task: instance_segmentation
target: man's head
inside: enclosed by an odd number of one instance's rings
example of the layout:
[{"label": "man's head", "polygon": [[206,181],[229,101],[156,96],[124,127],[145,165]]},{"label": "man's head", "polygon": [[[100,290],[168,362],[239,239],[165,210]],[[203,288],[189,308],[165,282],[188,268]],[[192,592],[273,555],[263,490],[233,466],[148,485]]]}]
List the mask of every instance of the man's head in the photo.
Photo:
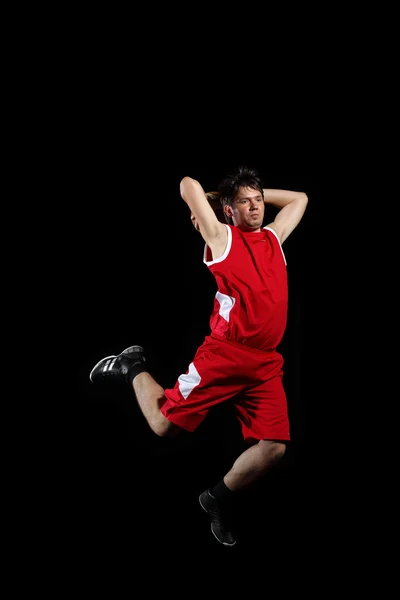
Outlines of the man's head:
[{"label": "man's head", "polygon": [[263,193],[263,183],[256,170],[242,166],[234,173],[226,176],[220,183],[218,187],[223,208],[225,220],[241,229],[249,231],[256,231],[262,226],[265,207]]}]

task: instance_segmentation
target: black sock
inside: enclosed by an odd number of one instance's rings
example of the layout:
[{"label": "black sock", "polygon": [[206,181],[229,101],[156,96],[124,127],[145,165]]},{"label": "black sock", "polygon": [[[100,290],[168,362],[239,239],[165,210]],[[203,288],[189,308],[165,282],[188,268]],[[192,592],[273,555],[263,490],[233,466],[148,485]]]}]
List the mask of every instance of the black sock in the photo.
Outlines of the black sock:
[{"label": "black sock", "polygon": [[135,363],[129,370],[127,377],[130,384],[132,384],[133,381],[135,377],[139,374],[148,370],[145,366],[142,361]]},{"label": "black sock", "polygon": [[230,504],[235,493],[227,487],[222,478],[222,480],[218,482],[215,486],[211,488],[210,493],[222,504]]}]

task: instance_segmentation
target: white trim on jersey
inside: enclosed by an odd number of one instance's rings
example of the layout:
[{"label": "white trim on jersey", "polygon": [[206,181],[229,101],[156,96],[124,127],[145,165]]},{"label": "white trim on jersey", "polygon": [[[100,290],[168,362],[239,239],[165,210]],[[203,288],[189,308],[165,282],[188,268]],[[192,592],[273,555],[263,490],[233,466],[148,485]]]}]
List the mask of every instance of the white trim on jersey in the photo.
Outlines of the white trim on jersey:
[{"label": "white trim on jersey", "polygon": [[231,310],[232,310],[236,300],[230,296],[217,291],[215,297],[218,301],[220,305],[219,314],[224,319],[229,323],[229,318]]},{"label": "white trim on jersey", "polygon": [[272,232],[275,236],[278,241],[282,253],[284,260],[286,266],[287,264],[284,252],[283,251],[281,243],[277,234],[273,229],[267,226],[266,226],[262,228]]},{"label": "white trim on jersey", "polygon": [[232,244],[232,232],[230,228],[227,224],[224,224],[227,229],[228,234],[228,238],[226,248],[224,252],[220,257],[216,259],[211,261],[207,261],[206,259],[207,255],[207,243],[204,248],[203,258],[203,262],[208,266],[221,262],[227,257],[231,248]]}]

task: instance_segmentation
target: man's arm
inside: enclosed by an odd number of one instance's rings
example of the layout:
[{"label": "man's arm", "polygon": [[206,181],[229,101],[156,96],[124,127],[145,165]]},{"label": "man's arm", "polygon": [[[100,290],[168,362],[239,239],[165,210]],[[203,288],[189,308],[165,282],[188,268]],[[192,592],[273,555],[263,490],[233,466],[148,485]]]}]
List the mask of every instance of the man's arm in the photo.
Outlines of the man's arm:
[{"label": "man's arm", "polygon": [[226,236],[226,229],[223,224],[219,221],[211,204],[217,208],[217,193],[205,193],[200,183],[192,178],[188,177],[184,177],[181,182],[180,189],[181,196],[188,206],[191,211],[191,219],[194,226],[201,234],[205,242],[211,246],[221,236]]},{"label": "man's arm", "polygon": [[268,189],[264,189],[264,200],[265,204],[270,204],[280,209],[273,222],[268,225],[275,231],[279,238],[281,243],[283,243],[300,222],[305,212],[308,201],[308,196],[303,192],[299,192],[284,190]]},{"label": "man's arm", "polygon": [[[224,224],[225,220],[224,213],[222,205],[220,201],[220,193],[212,191],[214,192],[206,192],[206,196],[208,200],[210,205],[214,211],[218,220]],[[201,232],[198,224],[196,218],[192,212],[190,216],[193,225],[198,232]]]}]

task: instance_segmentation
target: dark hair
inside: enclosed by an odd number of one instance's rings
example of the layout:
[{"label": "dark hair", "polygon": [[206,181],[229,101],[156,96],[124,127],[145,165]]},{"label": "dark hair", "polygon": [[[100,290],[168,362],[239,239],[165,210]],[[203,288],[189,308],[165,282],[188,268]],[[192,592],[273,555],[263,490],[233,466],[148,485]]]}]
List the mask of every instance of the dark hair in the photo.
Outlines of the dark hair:
[{"label": "dark hair", "polygon": [[[226,175],[221,181],[218,186],[218,191],[220,195],[220,200],[223,208],[226,204],[232,206],[235,199],[241,187],[246,187],[257,190],[263,195],[263,182],[260,176],[256,170],[243,166],[239,166],[235,172]],[[232,219],[224,213],[224,215],[226,222],[232,224]]]}]

